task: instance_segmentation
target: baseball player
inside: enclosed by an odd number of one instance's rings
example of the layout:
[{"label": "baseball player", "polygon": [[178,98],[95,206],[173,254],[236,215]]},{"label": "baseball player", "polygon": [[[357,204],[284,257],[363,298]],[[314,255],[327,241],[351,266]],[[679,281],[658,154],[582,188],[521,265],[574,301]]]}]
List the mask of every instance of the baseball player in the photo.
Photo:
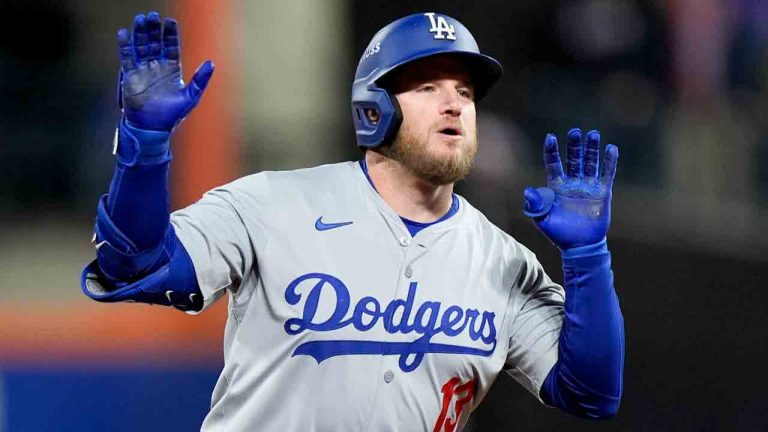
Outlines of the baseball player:
[{"label": "baseball player", "polygon": [[555,135],[547,135],[543,148],[548,187],[525,189],[525,212],[563,254],[564,288],[550,280],[533,253],[495,226],[452,187],[469,172],[477,150],[476,104],[503,73],[499,62],[480,52],[472,35],[458,20],[439,13],[419,13],[396,20],[376,33],[360,59],[352,86],[352,114],[361,160],[283,172],[261,172],[208,191],[197,203],[168,215],[169,139],[176,125],[197,105],[215,69],[210,61],[203,63],[186,86],[182,80],[177,22],[153,12],[135,17],[132,31],[118,31],[121,117],[115,140],[117,166],[109,191],[98,203],[94,239],[97,257],[82,273],[82,292],[100,302],[132,301],[172,306],[195,315],[226,294],[229,301],[224,346],[224,365],[202,428],[206,431],[460,431],[502,370],[547,405],[587,418],[606,418],[616,414],[621,396],[624,346],[623,321],[614,287],[606,238],[618,149],[610,145],[601,153],[599,132],[568,132],[566,164],[563,168]]}]

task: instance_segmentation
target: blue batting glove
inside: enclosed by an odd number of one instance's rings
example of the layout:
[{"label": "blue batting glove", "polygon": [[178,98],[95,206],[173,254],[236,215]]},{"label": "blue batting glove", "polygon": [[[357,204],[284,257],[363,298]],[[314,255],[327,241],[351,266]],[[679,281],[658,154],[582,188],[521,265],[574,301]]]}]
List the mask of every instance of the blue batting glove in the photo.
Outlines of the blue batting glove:
[{"label": "blue batting glove", "polygon": [[525,200],[524,213],[533,219],[536,226],[551,242],[564,251],[579,247],[595,245],[605,240],[610,224],[610,206],[613,181],[615,176],[618,153],[618,147],[607,144],[602,162],[599,162],[600,146],[600,133],[594,129],[587,134],[586,145],[582,145],[582,133],[580,129],[572,129],[568,134],[566,171],[564,175],[558,148],[557,139],[554,134],[547,134],[544,145],[544,161],[548,179],[548,188],[526,188],[524,192]]},{"label": "blue batting glove", "polygon": [[163,26],[158,12],[151,12],[145,17],[142,13],[135,17],[132,34],[123,28],[119,30],[117,36],[121,66],[118,87],[118,100],[126,120],[131,126],[140,129],[170,132],[197,104],[211,77],[215,65],[210,61],[204,62],[195,73],[190,84],[185,86],[182,76],[178,28],[177,22],[171,18],[165,18]]}]

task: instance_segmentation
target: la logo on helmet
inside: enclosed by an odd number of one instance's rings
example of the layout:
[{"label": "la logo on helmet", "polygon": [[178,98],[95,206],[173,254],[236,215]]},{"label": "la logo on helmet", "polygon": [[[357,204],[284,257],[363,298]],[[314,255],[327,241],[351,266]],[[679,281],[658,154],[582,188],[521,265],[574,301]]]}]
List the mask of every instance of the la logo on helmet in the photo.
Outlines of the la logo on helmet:
[{"label": "la logo on helmet", "polygon": [[[446,19],[442,16],[438,16],[436,17],[434,12],[430,12],[423,14],[429,18],[431,25],[429,32],[435,33],[434,39],[441,39],[456,40],[454,25],[449,25]],[[443,32],[448,33],[444,36]]]}]

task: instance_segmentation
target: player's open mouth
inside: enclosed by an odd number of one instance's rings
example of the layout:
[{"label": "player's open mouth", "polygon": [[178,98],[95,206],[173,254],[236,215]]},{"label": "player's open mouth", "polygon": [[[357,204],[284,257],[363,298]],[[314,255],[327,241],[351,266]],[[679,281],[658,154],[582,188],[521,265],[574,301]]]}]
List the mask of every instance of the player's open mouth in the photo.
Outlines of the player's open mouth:
[{"label": "player's open mouth", "polygon": [[449,128],[444,128],[439,131],[440,135],[441,134],[452,136],[461,136],[463,135],[462,131],[458,128],[447,127]]}]

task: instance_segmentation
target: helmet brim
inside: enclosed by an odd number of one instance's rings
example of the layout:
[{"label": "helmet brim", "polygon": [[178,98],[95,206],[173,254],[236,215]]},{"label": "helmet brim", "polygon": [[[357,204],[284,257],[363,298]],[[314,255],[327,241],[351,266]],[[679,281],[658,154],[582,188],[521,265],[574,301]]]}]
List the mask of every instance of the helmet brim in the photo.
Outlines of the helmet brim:
[{"label": "helmet brim", "polygon": [[488,91],[499,79],[503,74],[503,68],[499,62],[491,57],[480,53],[448,50],[444,51],[431,51],[414,55],[407,59],[393,66],[380,76],[375,79],[375,83],[379,83],[389,77],[405,66],[424,59],[437,56],[453,56],[460,57],[467,66],[472,77],[473,81],[475,97],[475,101],[479,101],[486,95]]}]

